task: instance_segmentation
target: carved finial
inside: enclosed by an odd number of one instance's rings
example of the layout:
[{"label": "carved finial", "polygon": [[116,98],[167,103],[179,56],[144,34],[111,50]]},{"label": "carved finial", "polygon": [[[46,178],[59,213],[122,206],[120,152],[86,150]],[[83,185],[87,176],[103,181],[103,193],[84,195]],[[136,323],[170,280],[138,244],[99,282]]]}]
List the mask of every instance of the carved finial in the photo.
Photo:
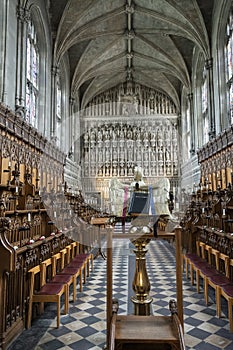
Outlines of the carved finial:
[{"label": "carved finial", "polygon": [[169,302],[169,308],[172,315],[177,313],[177,304],[175,299],[171,299]]},{"label": "carved finial", "polygon": [[9,227],[10,222],[10,218],[8,217],[0,217],[0,230],[4,229],[4,230]]},{"label": "carved finial", "polygon": [[4,199],[0,199],[0,217],[4,217],[5,215],[6,207]]},{"label": "carved finial", "polygon": [[114,298],[112,301],[112,311],[113,313],[117,313],[119,308],[119,304],[118,299]]}]

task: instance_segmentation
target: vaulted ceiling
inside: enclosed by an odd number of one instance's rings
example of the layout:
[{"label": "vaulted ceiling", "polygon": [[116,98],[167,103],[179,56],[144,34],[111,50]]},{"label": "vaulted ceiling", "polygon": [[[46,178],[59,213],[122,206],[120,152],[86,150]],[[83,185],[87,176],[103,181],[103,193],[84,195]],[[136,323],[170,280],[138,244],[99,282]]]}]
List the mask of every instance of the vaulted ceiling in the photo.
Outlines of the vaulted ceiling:
[{"label": "vaulted ceiling", "polygon": [[68,0],[50,0],[50,7],[54,45],[54,64],[58,65],[62,58],[68,56],[70,68],[71,86],[71,93],[74,97],[79,91],[81,107],[84,107],[94,96],[128,80],[132,80],[135,82],[162,92],[169,95],[179,110],[180,106],[181,92],[184,86],[189,90],[191,86],[192,60],[193,52],[196,47],[200,49],[206,59],[210,54],[210,42],[211,22],[214,0]]}]

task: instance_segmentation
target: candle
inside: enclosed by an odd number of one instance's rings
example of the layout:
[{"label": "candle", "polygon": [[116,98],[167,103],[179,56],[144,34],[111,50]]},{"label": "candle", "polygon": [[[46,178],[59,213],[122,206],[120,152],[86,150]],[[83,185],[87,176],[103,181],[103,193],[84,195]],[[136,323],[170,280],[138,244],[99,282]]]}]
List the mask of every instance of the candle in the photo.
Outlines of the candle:
[{"label": "candle", "polygon": [[16,186],[16,192],[18,195],[18,186]]},{"label": "candle", "polygon": [[222,215],[226,216],[224,215],[226,215],[226,210],[227,209],[223,208]]},{"label": "candle", "polygon": [[205,208],[203,206],[202,211],[203,215],[205,212]]},{"label": "candle", "polygon": [[54,211],[54,218],[56,218],[57,214],[56,216],[56,211]]},{"label": "candle", "polygon": [[31,213],[28,213],[28,222],[32,221],[31,220]]}]

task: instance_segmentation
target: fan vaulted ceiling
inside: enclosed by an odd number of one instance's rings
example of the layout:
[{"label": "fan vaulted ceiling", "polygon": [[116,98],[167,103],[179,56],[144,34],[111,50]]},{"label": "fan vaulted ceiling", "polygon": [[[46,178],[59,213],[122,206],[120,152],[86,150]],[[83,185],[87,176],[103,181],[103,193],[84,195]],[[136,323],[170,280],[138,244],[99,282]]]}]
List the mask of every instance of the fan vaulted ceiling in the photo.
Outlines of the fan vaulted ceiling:
[{"label": "fan vaulted ceiling", "polygon": [[50,8],[54,41],[54,64],[58,65],[62,58],[68,56],[70,68],[71,86],[71,94],[73,98],[78,92],[80,97],[80,106],[84,108],[93,97],[125,81],[130,80],[162,92],[169,95],[179,110],[182,88],[186,87],[189,91],[191,84],[191,72],[193,52],[196,46],[202,51],[205,58],[210,57],[209,34],[211,30],[211,17],[215,0],[81,0],[50,0]]}]

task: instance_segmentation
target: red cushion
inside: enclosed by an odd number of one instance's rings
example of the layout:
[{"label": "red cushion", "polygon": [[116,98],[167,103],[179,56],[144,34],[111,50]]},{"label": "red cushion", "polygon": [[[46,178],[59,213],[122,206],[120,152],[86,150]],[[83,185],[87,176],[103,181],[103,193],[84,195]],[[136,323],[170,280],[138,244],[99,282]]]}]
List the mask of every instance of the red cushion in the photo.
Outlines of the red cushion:
[{"label": "red cushion", "polygon": [[194,265],[198,268],[202,267],[203,266],[209,266],[209,264],[207,263],[208,262],[202,259],[199,260],[195,261],[192,261]]},{"label": "red cushion", "polygon": [[47,283],[35,294],[46,295],[55,295],[60,293],[64,286],[64,284],[58,283]]},{"label": "red cushion", "polygon": [[76,267],[77,268],[73,267],[72,268],[70,267],[65,267],[62,271],[58,273],[58,275],[60,274],[64,274],[73,275],[79,272],[80,272],[80,268]]},{"label": "red cushion", "polygon": [[200,271],[204,274],[209,277],[210,276],[212,276],[218,274],[218,272],[213,268],[209,265],[204,266],[204,265],[200,267]]},{"label": "red cushion", "polygon": [[225,276],[219,273],[211,276],[209,276],[209,280],[215,284],[218,285],[223,286],[221,285],[229,284],[229,279]]},{"label": "red cushion", "polygon": [[81,253],[76,256],[77,257],[89,257],[92,255],[89,253]]},{"label": "red cushion", "polygon": [[192,261],[201,260],[201,259],[198,255],[194,254],[190,254],[192,253],[184,255],[187,256],[185,257]]},{"label": "red cushion", "polygon": [[84,256],[80,256],[76,255],[73,259],[72,261],[82,261],[83,262],[87,260],[88,259]]},{"label": "red cushion", "polygon": [[60,274],[57,274],[59,275],[55,275],[50,282],[51,284],[51,282],[54,283],[65,283],[65,284],[69,283],[72,277],[71,275],[67,275],[63,274],[64,275]]},{"label": "red cushion", "polygon": [[231,282],[230,284],[222,286],[222,289],[228,296],[233,298],[233,285]]},{"label": "red cushion", "polygon": [[81,268],[83,266],[83,262],[81,261],[73,261],[66,266],[68,268]]}]

